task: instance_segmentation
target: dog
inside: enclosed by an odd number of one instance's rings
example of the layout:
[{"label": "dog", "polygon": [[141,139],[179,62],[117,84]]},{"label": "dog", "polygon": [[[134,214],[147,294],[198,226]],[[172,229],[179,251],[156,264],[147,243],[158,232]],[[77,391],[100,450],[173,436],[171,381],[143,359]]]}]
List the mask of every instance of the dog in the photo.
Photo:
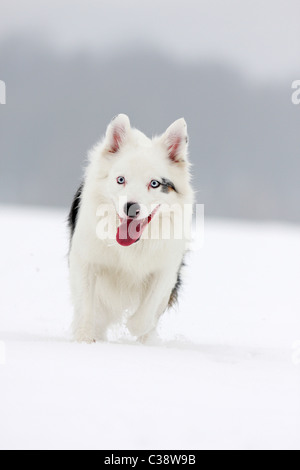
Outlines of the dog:
[{"label": "dog", "polygon": [[193,208],[194,194],[191,185],[190,165],[188,157],[188,143],[187,126],[184,119],[177,120],[162,135],[149,138],[140,131],[132,127],[127,115],[119,114],[109,124],[104,138],[90,151],[84,179],[75,196],[68,219],[71,235],[69,259],[71,294],[74,309],[73,332],[75,341],[89,343],[106,340],[108,328],[126,318],[129,334],[142,343],[155,331],[161,315],[176,302],[181,282],[181,270],[189,242]]}]

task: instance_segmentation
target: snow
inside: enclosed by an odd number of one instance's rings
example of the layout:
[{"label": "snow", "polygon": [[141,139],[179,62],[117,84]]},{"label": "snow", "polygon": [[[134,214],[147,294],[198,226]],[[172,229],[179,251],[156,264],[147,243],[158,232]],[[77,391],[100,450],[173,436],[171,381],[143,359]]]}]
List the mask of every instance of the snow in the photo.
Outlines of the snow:
[{"label": "snow", "polygon": [[65,222],[66,214],[60,211],[15,208],[4,206],[0,208],[1,243],[0,348],[4,364],[0,365],[0,449],[278,449],[300,449],[300,377],[299,350],[300,330],[300,227],[276,224],[255,224],[224,221],[207,221],[205,225],[205,243],[201,250],[190,253],[187,262],[185,283],[178,309],[166,314],[159,325],[161,341],[150,346],[115,341],[88,345],[70,342],[69,328],[72,312],[69,299],[67,262],[68,238]]}]

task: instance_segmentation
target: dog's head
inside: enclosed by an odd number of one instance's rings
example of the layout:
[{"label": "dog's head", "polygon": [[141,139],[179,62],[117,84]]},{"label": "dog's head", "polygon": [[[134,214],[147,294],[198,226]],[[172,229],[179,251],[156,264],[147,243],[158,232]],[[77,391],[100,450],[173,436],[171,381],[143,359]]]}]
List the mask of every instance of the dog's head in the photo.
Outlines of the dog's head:
[{"label": "dog's head", "polygon": [[128,116],[121,114],[112,120],[107,129],[106,135],[102,145],[101,155],[107,169],[104,189],[106,197],[112,201],[117,212],[120,223],[117,232],[117,242],[123,246],[128,246],[138,241],[151,221],[158,219],[157,214],[168,214],[168,207],[176,205],[183,205],[189,201],[186,196],[190,194],[189,175],[187,126],[184,119],[177,120],[160,136],[150,139],[141,132],[131,127]]}]

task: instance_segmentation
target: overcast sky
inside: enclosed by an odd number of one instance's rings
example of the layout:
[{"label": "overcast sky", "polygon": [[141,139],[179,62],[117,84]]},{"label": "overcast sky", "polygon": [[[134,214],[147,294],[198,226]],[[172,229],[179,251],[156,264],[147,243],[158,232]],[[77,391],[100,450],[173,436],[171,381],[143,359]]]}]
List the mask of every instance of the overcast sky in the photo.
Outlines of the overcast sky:
[{"label": "overcast sky", "polygon": [[184,60],[196,60],[200,58],[221,59],[242,69],[251,77],[267,80],[300,78],[300,0],[130,0],[0,0],[0,42],[9,34],[24,33],[37,34],[46,38],[61,51],[84,49],[110,51],[128,44],[154,44],[163,51]]}]

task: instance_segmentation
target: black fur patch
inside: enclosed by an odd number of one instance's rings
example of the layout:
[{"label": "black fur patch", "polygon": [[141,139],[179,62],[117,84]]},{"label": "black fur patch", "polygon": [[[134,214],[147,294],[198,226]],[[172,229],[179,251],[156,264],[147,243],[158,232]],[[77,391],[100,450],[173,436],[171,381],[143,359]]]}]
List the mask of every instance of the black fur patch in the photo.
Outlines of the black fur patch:
[{"label": "black fur patch", "polygon": [[78,217],[79,207],[80,209],[81,198],[83,187],[83,182],[78,189],[74,197],[74,198],[70,211],[68,218],[68,227],[69,225],[71,240],[72,238],[75,230]]},{"label": "black fur patch", "polygon": [[178,302],[179,292],[182,286],[182,280],[181,271],[183,267],[184,266],[185,266],[184,260],[183,260],[178,271],[177,280],[175,285],[170,296],[169,302],[168,305],[170,309],[172,307]]},{"label": "black fur patch", "polygon": [[168,193],[172,190],[176,192],[179,192],[176,189],[174,184],[169,180],[165,178],[162,178],[162,182],[161,184],[162,188],[162,192],[167,193]]}]

